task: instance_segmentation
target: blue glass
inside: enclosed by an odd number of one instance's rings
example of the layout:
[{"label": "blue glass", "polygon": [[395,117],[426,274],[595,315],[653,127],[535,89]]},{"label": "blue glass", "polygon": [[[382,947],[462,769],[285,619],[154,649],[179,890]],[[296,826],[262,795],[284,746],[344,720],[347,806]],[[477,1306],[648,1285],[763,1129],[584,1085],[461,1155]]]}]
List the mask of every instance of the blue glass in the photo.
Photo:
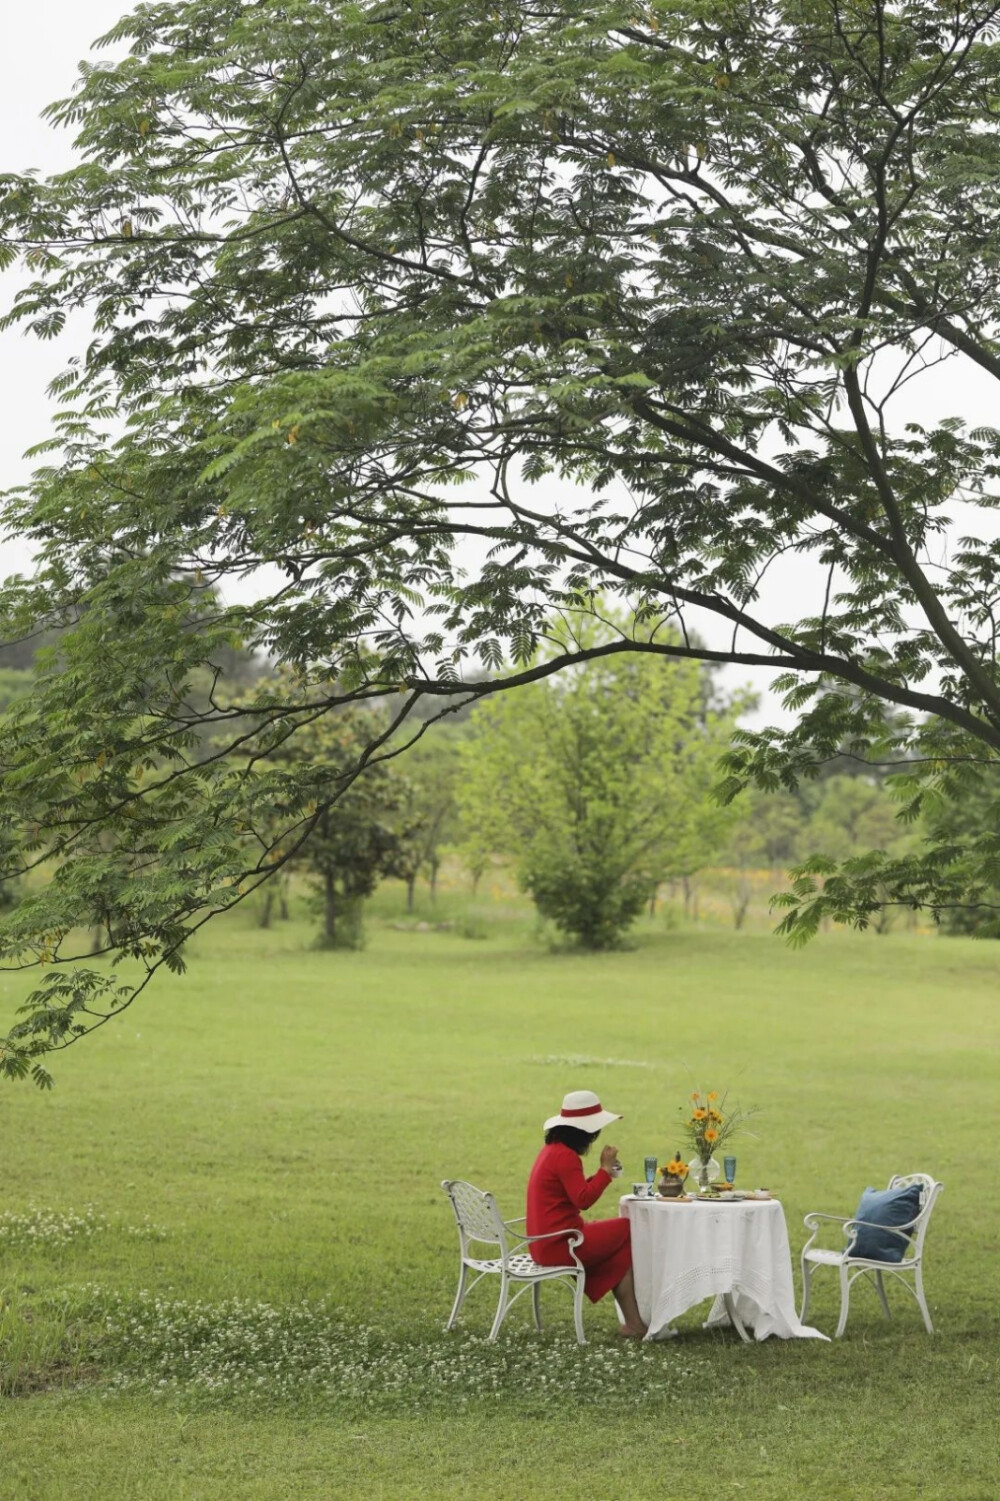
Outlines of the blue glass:
[{"label": "blue glass", "polygon": [[652,1184],[656,1179],[658,1164],[658,1158],[655,1156],[646,1156],[644,1160],[644,1165],[645,1179],[648,1184]]},{"label": "blue glass", "polygon": [[735,1156],[724,1156],[724,1173],[727,1184],[733,1185],[736,1175],[737,1160]]}]

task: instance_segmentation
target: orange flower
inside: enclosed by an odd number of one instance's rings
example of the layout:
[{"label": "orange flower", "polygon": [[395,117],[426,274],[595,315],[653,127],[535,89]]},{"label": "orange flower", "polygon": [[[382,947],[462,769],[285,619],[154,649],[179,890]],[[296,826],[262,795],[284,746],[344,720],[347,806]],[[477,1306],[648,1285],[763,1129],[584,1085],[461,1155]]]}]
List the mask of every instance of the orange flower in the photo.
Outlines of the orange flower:
[{"label": "orange flower", "polygon": [[717,1099],[718,1095],[716,1091],[710,1091],[707,1096],[708,1101],[713,1101]]},{"label": "orange flower", "polygon": [[700,1098],[700,1092],[696,1091],[691,1094],[691,1100],[697,1102]]},{"label": "orange flower", "polygon": [[713,1143],[717,1140],[718,1133],[714,1128],[710,1127],[704,1131],[704,1138],[706,1142]]},{"label": "orange flower", "polygon": [[700,1121],[706,1119],[708,1112],[702,1108],[696,1108],[693,1112],[693,1121]]}]

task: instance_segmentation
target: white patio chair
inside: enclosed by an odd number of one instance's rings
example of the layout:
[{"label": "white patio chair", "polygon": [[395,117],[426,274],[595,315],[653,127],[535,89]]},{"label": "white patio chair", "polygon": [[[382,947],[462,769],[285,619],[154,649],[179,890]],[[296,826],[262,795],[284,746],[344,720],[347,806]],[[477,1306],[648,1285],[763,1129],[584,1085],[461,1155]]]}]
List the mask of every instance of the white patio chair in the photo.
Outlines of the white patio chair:
[{"label": "white patio chair", "polygon": [[[531,1289],[535,1327],[541,1331],[540,1289],[543,1283],[556,1283],[571,1288],[574,1296],[574,1319],[578,1343],[585,1344],[582,1319],[585,1270],[574,1251],[584,1238],[580,1230],[566,1230],[530,1237],[515,1229],[524,1219],[504,1221],[493,1196],[462,1180],[446,1180],[441,1184],[451,1202],[459,1232],[461,1265],[458,1289],[446,1328],[453,1328],[467,1293],[486,1275],[497,1275],[501,1278],[499,1302],[489,1338],[495,1340],[508,1311],[523,1293]],[[573,1265],[549,1267],[540,1265],[525,1252],[531,1243],[565,1237]],[[500,1254],[472,1255],[470,1249],[474,1244],[482,1252],[495,1246]],[[469,1282],[470,1273],[478,1274]]]},{"label": "white patio chair", "polygon": [[[835,1337],[841,1337],[847,1323],[850,1289],[859,1276],[873,1280],[886,1318],[891,1318],[884,1282],[885,1274],[892,1274],[916,1299],[928,1334],[934,1332],[923,1289],[922,1270],[923,1247],[931,1214],[943,1186],[926,1173],[892,1176],[889,1189],[905,1187],[914,1183],[921,1184],[919,1213],[908,1224],[897,1227],[876,1226],[882,1232],[899,1236],[905,1247],[902,1260],[898,1262],[863,1258],[852,1254],[857,1238],[857,1227],[871,1222],[819,1213],[809,1213],[804,1218],[805,1226],[813,1232],[801,1254],[803,1296],[800,1319],[804,1323],[808,1312],[811,1274],[815,1266],[832,1266],[838,1268],[841,1288],[841,1309]],[[846,1244],[839,1250],[826,1250],[814,1244],[823,1228],[821,1222],[834,1222],[842,1226]]]}]

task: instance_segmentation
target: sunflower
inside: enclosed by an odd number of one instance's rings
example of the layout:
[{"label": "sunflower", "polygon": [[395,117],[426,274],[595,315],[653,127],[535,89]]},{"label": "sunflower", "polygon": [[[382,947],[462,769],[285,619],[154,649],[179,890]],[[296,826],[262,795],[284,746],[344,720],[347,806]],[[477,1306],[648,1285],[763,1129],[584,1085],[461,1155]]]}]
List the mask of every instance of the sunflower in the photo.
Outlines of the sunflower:
[{"label": "sunflower", "polygon": [[707,1096],[707,1098],[710,1102],[716,1100],[718,1097],[717,1091],[710,1091]]},{"label": "sunflower", "polygon": [[706,1142],[713,1143],[718,1139],[718,1133],[714,1128],[710,1127],[704,1131],[704,1138]]},{"label": "sunflower", "polygon": [[701,1121],[707,1118],[708,1112],[703,1108],[698,1107],[693,1112],[692,1119],[695,1121]]}]

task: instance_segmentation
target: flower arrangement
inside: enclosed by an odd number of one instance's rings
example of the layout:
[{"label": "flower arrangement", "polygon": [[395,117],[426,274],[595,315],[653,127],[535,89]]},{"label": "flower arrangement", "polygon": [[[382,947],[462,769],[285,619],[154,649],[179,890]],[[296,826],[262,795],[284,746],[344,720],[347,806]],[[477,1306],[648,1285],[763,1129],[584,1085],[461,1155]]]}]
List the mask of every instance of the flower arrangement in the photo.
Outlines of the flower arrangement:
[{"label": "flower arrangement", "polygon": [[694,1091],[691,1096],[691,1108],[689,1117],[682,1127],[694,1150],[694,1154],[702,1164],[709,1162],[715,1151],[719,1150],[728,1139],[741,1129],[747,1119],[755,1113],[756,1107],[745,1110],[735,1107],[726,1111],[727,1094],[720,1101],[717,1091],[710,1091],[703,1095],[701,1091]]},{"label": "flower arrangement", "polygon": [[688,1164],[681,1156],[680,1149],[674,1153],[674,1157],[660,1169],[662,1176],[683,1179],[688,1175]]}]

